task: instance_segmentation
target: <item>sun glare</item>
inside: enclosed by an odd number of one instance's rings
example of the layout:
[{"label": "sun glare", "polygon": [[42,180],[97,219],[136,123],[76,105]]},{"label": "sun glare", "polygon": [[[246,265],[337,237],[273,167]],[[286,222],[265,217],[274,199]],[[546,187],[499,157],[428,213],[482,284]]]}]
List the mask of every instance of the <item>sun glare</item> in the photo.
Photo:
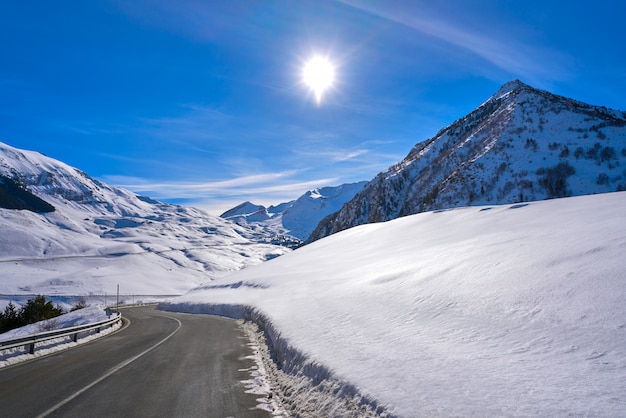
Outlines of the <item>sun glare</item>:
[{"label": "sun glare", "polygon": [[305,65],[302,73],[303,81],[313,92],[315,96],[318,106],[321,102],[323,93],[333,84],[335,77],[335,67],[326,57],[316,56],[308,61]]}]

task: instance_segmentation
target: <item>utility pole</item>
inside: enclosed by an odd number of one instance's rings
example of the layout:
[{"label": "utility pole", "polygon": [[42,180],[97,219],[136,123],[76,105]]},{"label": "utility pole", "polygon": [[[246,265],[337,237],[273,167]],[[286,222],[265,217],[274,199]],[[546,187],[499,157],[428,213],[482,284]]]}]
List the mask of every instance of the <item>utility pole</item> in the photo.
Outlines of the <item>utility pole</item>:
[{"label": "utility pole", "polygon": [[119,284],[117,284],[117,297],[116,310],[119,314]]}]

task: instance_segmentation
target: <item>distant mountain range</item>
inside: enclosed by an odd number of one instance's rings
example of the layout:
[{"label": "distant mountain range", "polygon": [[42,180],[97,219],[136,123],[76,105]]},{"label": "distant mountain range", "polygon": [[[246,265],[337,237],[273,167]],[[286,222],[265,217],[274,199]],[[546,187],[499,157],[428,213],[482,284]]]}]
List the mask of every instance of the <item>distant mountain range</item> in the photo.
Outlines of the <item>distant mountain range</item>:
[{"label": "distant mountain range", "polygon": [[324,187],[310,190],[295,200],[268,207],[247,202],[241,204],[223,213],[221,217],[250,228],[259,229],[285,237],[297,239],[291,243],[298,245],[305,241],[323,218],[337,211],[358,192],[363,188],[367,182],[363,181],[358,183],[346,184],[334,187]]},{"label": "distant mountain range", "polygon": [[321,221],[308,239],[312,241],[342,230],[362,224],[385,221],[421,212],[463,206],[514,203],[562,197],[626,190],[626,112],[590,105],[534,88],[516,80],[506,84],[474,111],[443,129],[432,138],[417,144],[402,161],[379,174],[338,211]]},{"label": "distant mountain range", "polygon": [[251,264],[256,264],[290,251],[275,242],[272,234],[251,230],[194,208],[162,203],[98,181],[77,169],[33,151],[25,151],[0,143],[0,294],[22,294],[35,293],[75,295],[111,292],[118,283],[124,292],[138,294],[181,294],[199,284]]}]

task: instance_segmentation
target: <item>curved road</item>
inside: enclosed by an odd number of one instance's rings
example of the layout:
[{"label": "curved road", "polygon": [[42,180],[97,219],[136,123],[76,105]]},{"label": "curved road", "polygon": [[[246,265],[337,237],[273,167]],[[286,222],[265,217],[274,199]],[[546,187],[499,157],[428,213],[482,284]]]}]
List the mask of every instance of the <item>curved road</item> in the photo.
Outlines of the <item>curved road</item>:
[{"label": "curved road", "polygon": [[8,417],[110,417],[114,416],[153,417],[269,417],[269,413],[255,408],[257,395],[247,394],[241,381],[249,379],[248,369],[254,365],[253,360],[243,358],[251,354],[244,336],[233,320],[207,315],[191,315],[157,311],[152,307],[122,309],[127,324],[118,332],[72,349],[0,370],[0,415]]}]

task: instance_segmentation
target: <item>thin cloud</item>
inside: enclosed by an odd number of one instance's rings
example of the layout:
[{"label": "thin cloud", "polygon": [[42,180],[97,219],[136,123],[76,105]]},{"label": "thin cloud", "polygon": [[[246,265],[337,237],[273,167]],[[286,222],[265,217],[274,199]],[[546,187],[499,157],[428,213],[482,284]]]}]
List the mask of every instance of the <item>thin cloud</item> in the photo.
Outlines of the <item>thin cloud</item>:
[{"label": "thin cloud", "polygon": [[239,189],[245,186],[269,183],[291,176],[297,172],[294,170],[282,172],[258,174],[256,175],[244,176],[226,180],[203,182],[156,182],[136,177],[122,176],[106,176],[106,181],[112,183],[131,189],[141,188],[146,190],[165,191],[173,197],[182,198],[189,197],[191,193],[204,192],[225,191]]},{"label": "thin cloud", "polygon": [[330,156],[332,157],[334,161],[346,161],[351,160],[365,154],[369,152],[369,150],[363,149],[359,150],[356,150],[351,152]]},{"label": "thin cloud", "polygon": [[343,162],[353,160],[360,156],[367,154],[370,151],[366,149],[358,149],[360,150],[346,151],[333,151],[311,152],[300,152],[299,155],[309,156],[313,156],[321,158],[325,158],[330,160],[334,162]]},{"label": "thin cloud", "polygon": [[204,182],[184,182],[180,181],[168,182],[156,182],[137,177],[119,176],[107,176],[102,179],[108,183],[114,184],[132,191],[141,195],[146,195],[156,199],[170,201],[185,200],[187,205],[200,207],[212,213],[222,213],[225,206],[227,210],[231,202],[241,203],[247,200],[253,200],[257,203],[266,204],[276,204],[286,201],[293,200],[308,190],[318,187],[334,184],[339,180],[335,177],[321,178],[304,181],[300,181],[292,178],[298,171],[293,170],[284,172],[268,173],[239,177],[234,179]]},{"label": "thin cloud", "polygon": [[72,122],[58,121],[54,121],[49,124],[58,129],[63,130],[82,135],[90,136],[99,135],[119,135],[128,133],[128,129],[123,127],[116,128],[99,126],[91,122],[79,121]]},{"label": "thin cloud", "polygon": [[385,3],[369,3],[365,4],[359,0],[336,0],[339,2],[373,15],[409,28],[431,37],[471,52],[503,70],[532,80],[538,77],[560,76],[566,72],[564,64],[557,64],[567,59],[563,55],[556,59],[559,54],[554,51],[549,51],[515,39],[507,38],[502,38],[502,34],[494,35],[489,33],[487,28],[482,28],[480,32],[469,28],[457,21],[453,22],[437,17],[431,13],[419,15],[405,10],[401,13],[385,6]]},{"label": "thin cloud", "polygon": [[330,146],[327,145],[325,149],[321,149],[317,143],[314,147],[305,141],[300,147],[292,150],[295,155],[309,159],[320,159],[338,163],[345,162],[367,162],[374,161],[378,163],[389,160],[391,165],[398,158],[398,154],[392,154],[376,149],[383,148],[395,142],[388,140],[368,140],[356,145],[356,148],[343,149]]},{"label": "thin cloud", "polygon": [[151,136],[170,140],[171,141],[182,141],[186,143],[190,140],[207,140],[221,138],[216,132],[229,125],[233,119],[232,115],[222,112],[221,110],[210,107],[194,104],[184,104],[179,106],[183,110],[180,115],[157,118],[143,118],[139,120],[140,127],[139,130]]}]

